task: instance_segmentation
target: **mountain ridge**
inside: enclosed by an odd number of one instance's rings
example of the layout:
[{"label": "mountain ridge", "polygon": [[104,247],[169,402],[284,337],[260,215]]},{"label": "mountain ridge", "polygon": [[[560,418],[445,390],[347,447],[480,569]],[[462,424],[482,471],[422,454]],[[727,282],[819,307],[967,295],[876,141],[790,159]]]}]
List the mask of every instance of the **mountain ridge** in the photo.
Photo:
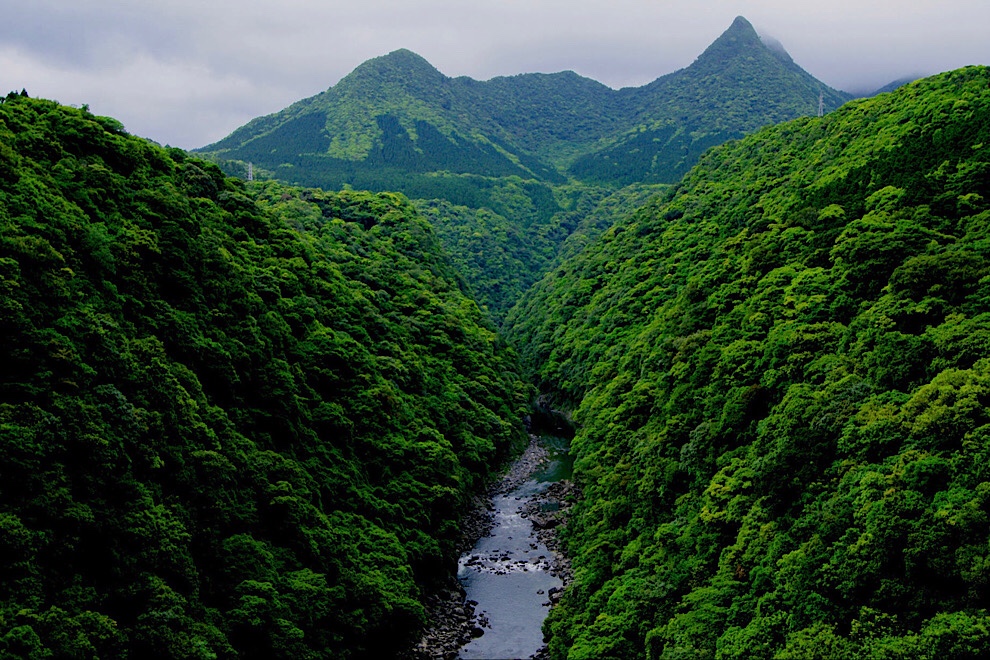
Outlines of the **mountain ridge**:
[{"label": "mountain ridge", "polygon": [[[274,114],[253,120],[221,141],[199,150],[230,174],[244,177],[251,162],[255,176],[326,189],[351,188],[405,193],[431,219],[451,256],[468,271],[470,286],[496,323],[554,260],[572,231],[582,235],[567,248],[587,243],[623,205],[643,197],[643,186],[659,187],[674,182],[709,148],[766,125],[801,115],[817,114],[820,93],[829,111],[848,97],[826,86],[796,65],[778,43],[768,47],[745,18],[739,17],[690,64],[642,86],[616,90],[571,71],[497,76],[486,81],[446,76],[414,51],[399,49],[361,64],[330,88]],[[605,214],[594,207],[605,203]]]},{"label": "mountain ridge", "polygon": [[763,126],[818,112],[820,97],[827,112],[833,110],[853,97],[829,87],[806,72],[777,44],[771,49],[744,17],[739,16],[691,65],[661,77],[642,87],[621,89],[635,119],[635,126],[609,146],[580,158],[568,169],[572,174],[601,181],[615,180],[627,184],[641,181],[673,183],[682,176],[706,149],[731,139],[736,139]]},{"label": "mountain ridge", "polygon": [[[492,171],[513,171],[521,176],[551,181],[566,177],[623,185],[634,181],[673,182],[707,146],[781,120],[816,112],[820,90],[829,110],[851,98],[814,79],[788,57],[764,44],[749,21],[740,16],[688,67],[660,77],[647,85],[616,90],[573,72],[516,74],[480,81],[464,76],[451,79],[409,49],[399,49],[363,63],[329,89],[234,131],[230,136],[196,151],[221,159],[251,160],[279,177],[300,183],[301,155],[319,156],[324,187],[340,187],[356,164],[374,157],[375,150],[408,139],[412,149],[423,156],[415,167],[420,172],[452,171],[490,176]],[[649,150],[636,133],[672,127],[685,129],[666,136],[670,148]],[[467,159],[454,166],[429,151],[444,148],[442,140],[458,144]],[[419,141],[422,121],[443,136],[441,142]],[[393,116],[403,131],[382,127],[379,117]],[[617,173],[604,164],[619,159],[625,164]],[[772,82],[772,89],[762,89],[766,79]],[[689,140],[680,134],[685,132],[695,134]],[[719,80],[728,73],[729,83]]]}]

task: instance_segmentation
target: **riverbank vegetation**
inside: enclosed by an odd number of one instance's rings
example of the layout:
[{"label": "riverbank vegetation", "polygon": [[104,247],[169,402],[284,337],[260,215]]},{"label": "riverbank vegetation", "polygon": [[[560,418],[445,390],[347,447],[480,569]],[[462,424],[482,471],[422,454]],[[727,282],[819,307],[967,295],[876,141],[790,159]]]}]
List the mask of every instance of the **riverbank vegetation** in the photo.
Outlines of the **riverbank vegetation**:
[{"label": "riverbank vegetation", "polygon": [[546,276],[508,316],[509,335],[545,392],[576,408],[575,474],[584,492],[565,535],[575,566],[575,582],[550,617],[551,651],[558,658],[643,658],[982,657],[990,646],[990,455],[990,343],[990,69],[973,67],[926,79],[874,99],[855,101],[825,116],[784,123],[712,151],[666,196],[650,204]]},{"label": "riverbank vegetation", "polygon": [[529,390],[518,377],[515,358],[470,297],[428,225],[401,195],[303,190],[266,182],[252,187],[222,175],[215,166],[125,134],[117,121],[46,101],[15,96],[0,105],[0,581],[0,657],[46,657],[387,657],[416,635],[423,622],[422,589],[454,566],[457,525],[463,506],[503,461],[527,441],[520,421]]}]

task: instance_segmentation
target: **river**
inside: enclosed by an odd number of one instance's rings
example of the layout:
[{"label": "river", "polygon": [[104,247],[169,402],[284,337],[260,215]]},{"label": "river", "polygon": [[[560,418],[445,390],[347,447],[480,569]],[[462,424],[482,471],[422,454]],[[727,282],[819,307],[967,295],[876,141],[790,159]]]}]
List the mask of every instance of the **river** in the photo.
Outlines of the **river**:
[{"label": "river", "polygon": [[[539,504],[540,496],[556,482],[570,477],[572,461],[567,451],[567,440],[551,436],[541,436],[535,443],[546,459],[530,463],[539,468],[519,483],[519,478],[507,482],[511,490],[492,496],[493,524],[491,532],[459,559],[458,578],[466,593],[466,600],[475,602],[475,612],[482,634],[461,648],[459,658],[470,659],[528,658],[537,653],[544,644],[541,626],[548,613],[552,597],[564,587],[558,558],[538,536],[536,527],[545,528],[556,524],[555,504]],[[540,514],[541,507],[549,511]]]}]

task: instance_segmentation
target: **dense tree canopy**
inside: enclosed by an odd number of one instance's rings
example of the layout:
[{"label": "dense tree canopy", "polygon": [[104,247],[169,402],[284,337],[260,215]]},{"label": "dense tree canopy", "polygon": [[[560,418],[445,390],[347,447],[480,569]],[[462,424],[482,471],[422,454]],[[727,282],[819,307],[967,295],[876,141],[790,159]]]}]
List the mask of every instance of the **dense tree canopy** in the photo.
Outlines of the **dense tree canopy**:
[{"label": "dense tree canopy", "polygon": [[600,187],[581,185],[560,186],[553,188],[515,178],[508,178],[491,185],[491,207],[476,209],[440,200],[416,200],[415,205],[432,226],[479,303],[500,326],[508,311],[533,284],[556,262],[579,251],[611,225],[614,220],[632,212],[664,187],[656,185],[632,185],[613,191]]},{"label": "dense tree canopy", "polygon": [[[522,116],[490,140],[444,120],[460,85],[482,106],[482,83],[448,79],[402,50],[364,69],[349,83],[363,93],[385,79],[381,102],[352,136],[303,152],[327,121],[298,105],[232,135],[300,171],[299,185],[348,160],[354,180],[382,190],[400,180],[416,202],[396,192],[336,192],[228,178],[215,165],[128,135],[116,120],[13,93],[0,101],[0,658],[12,657],[390,657],[424,625],[424,590],[451,570],[462,507],[526,439],[519,421],[529,396],[512,344],[542,393],[576,415],[575,475],[584,490],[562,534],[575,563],[575,581],[548,619],[552,656],[572,658],[983,658],[990,643],[990,69],[971,66],[827,113],[778,125],[710,151],[678,184],[591,185],[556,180],[537,142],[549,136],[567,143],[552,157],[567,160],[596,126]],[[490,81],[506,123],[533,88],[550,89],[553,109],[598,108],[609,94],[571,74]],[[737,22],[696,64],[694,81],[749,75],[734,57],[742,45],[807,83],[785,55],[758,52],[747,22]],[[732,133],[723,125],[686,139],[660,120],[605,143],[591,170],[660,142],[698,151]],[[692,91],[682,86],[671,102],[680,113]]]},{"label": "dense tree canopy", "polygon": [[0,104],[0,540],[0,657],[387,657],[423,624],[422,588],[451,568],[462,505],[523,439],[519,408],[529,398],[509,352],[446,259],[431,229],[401,195],[303,190],[269,183],[250,187],[223,176],[215,166],[126,135],[117,121],[46,101],[17,97]]},{"label": "dense tree canopy", "polygon": [[779,125],[710,152],[676,187],[547,275],[508,316],[506,328],[542,387],[576,409],[575,472],[585,491],[566,534],[578,577],[549,622],[553,656],[575,658],[726,658],[984,657],[990,645],[990,414],[990,69],[973,67],[926,79],[874,99],[852,102],[832,114]]},{"label": "dense tree canopy", "polygon": [[484,81],[447,77],[415,53],[403,49],[366,61],[328,90],[271,115],[254,119],[225,138],[199,151],[232,175],[245,176],[250,161],[258,178],[273,178],[296,185],[402,192],[427,214],[479,300],[498,324],[518,298],[557,258],[563,242],[577,227],[583,229],[567,251],[582,243],[627,210],[616,202],[641,200],[642,185],[673,184],[712,146],[780,121],[817,113],[820,97],[830,111],[850,97],[821,83],[794,63],[780,48],[767,46],[746,19],[739,17],[693,64],[640,87],[615,90],[572,72],[507,76]]}]

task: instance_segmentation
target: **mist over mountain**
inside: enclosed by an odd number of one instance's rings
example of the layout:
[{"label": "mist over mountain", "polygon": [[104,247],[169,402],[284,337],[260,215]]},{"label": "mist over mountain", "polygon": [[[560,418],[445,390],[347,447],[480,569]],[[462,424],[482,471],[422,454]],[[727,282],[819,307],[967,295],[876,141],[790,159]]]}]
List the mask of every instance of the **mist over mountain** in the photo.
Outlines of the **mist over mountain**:
[{"label": "mist over mountain", "polygon": [[872,96],[893,91],[905,85],[920,79],[923,76],[915,75],[899,78],[875,90],[870,91],[867,93],[856,95],[865,97]]}]

